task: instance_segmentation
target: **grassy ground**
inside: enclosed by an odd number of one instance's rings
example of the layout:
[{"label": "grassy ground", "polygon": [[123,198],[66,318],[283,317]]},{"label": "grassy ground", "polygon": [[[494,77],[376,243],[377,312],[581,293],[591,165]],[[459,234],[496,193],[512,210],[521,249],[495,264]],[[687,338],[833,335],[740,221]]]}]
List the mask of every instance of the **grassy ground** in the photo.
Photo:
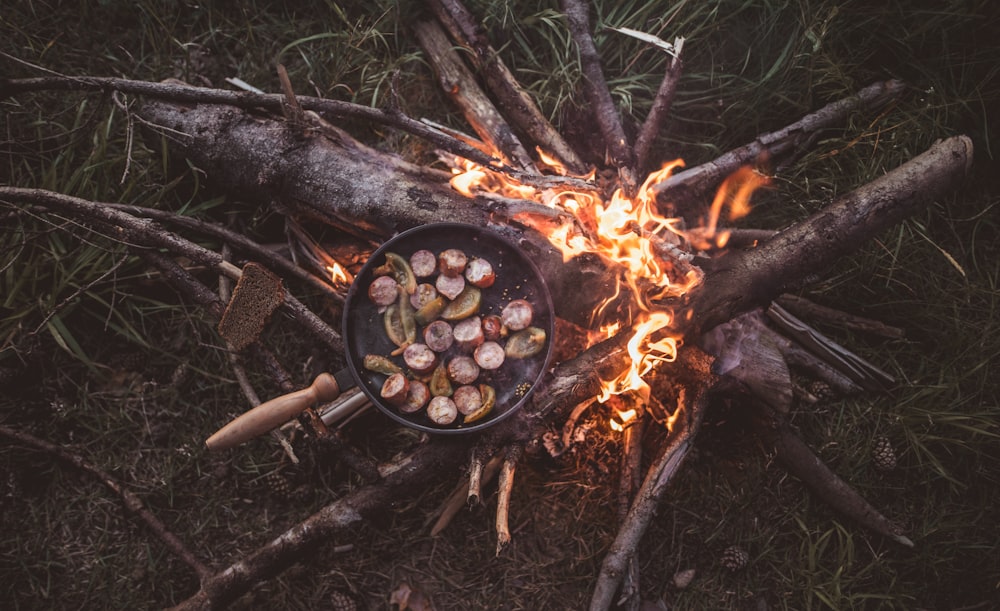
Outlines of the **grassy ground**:
[{"label": "grassy ground", "polygon": [[[830,333],[903,381],[890,394],[829,402],[794,413],[806,439],[833,468],[907,529],[917,548],[904,550],[838,518],[780,469],[750,432],[739,406],[718,406],[640,550],[643,596],[678,609],[928,609],[989,608],[1000,595],[1000,454],[996,370],[1000,347],[1000,270],[996,126],[1000,118],[1000,11],[989,1],[898,2],[740,1],[654,3],[598,1],[597,23],[687,38],[685,74],[657,153],[696,164],[878,79],[902,77],[911,87],[904,99],[878,116],[858,115],[843,132],[826,132],[805,155],[778,172],[775,189],[760,198],[746,225],[779,228],[922,151],[937,138],[966,132],[975,142],[977,163],[967,183],[832,269],[806,291],[817,301],[905,328],[907,339],[887,342],[830,329]],[[199,440],[244,403],[210,321],[163,286],[121,247],[58,216],[0,205],[0,422],[66,446],[119,478],[200,555],[220,567],[357,485],[337,467],[313,464],[283,473],[293,490],[287,495],[266,484],[281,455],[265,440],[223,457],[202,454]],[[399,69],[398,102],[406,112],[463,127],[444,101],[406,25],[422,12],[418,3],[369,2],[295,8],[275,1],[231,5],[160,2],[43,3],[18,0],[0,14],[0,70],[11,77],[43,74],[23,61],[70,75],[115,75],[151,80],[173,77],[222,88],[228,75],[277,92],[274,62],[284,62],[298,91],[378,106],[389,103],[391,74]],[[595,440],[564,462],[532,459],[519,470],[513,509],[514,546],[493,557],[492,506],[465,514],[440,537],[429,538],[424,520],[455,483],[449,473],[425,493],[339,542],[354,548],[325,551],[259,588],[239,605],[246,608],[328,608],[333,591],[347,593],[364,608],[385,609],[390,592],[403,580],[432,593],[438,608],[575,609],[584,607],[616,524],[611,499],[616,446]],[[0,600],[5,608],[144,608],[178,603],[197,588],[191,572],[122,512],[121,504],[94,481],[40,453],[0,442]],[[194,168],[169,167],[161,152],[129,139],[129,119],[106,96],[59,93],[26,95],[4,101],[0,183],[48,189],[92,199],[162,207],[213,220],[235,218],[260,241],[280,240],[280,219],[216,192]],[[575,54],[553,2],[478,3],[472,5],[501,53],[553,120],[572,138],[582,112]],[[596,38],[611,86],[630,128],[643,119],[663,69],[662,55],[605,29]],[[353,125],[358,136],[421,161],[430,158],[422,144],[370,126]],[[301,382],[309,372],[300,342],[280,325],[269,338]],[[369,419],[356,426],[359,448],[381,458],[412,441],[410,434],[364,435]],[[884,474],[872,469],[870,449],[878,435],[888,436],[899,455],[899,468]],[[731,544],[743,546],[752,560],[735,574],[719,566],[720,553]],[[676,570],[698,570],[687,590],[670,585]],[[277,390],[254,378],[265,397]]]}]

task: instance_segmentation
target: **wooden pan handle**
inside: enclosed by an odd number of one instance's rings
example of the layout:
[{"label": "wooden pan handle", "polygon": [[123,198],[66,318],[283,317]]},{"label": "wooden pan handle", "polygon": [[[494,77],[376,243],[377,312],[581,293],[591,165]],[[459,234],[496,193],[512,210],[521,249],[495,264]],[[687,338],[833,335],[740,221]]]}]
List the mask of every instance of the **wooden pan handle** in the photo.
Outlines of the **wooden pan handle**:
[{"label": "wooden pan handle", "polygon": [[234,419],[206,440],[205,445],[210,450],[221,450],[236,446],[276,428],[296,416],[315,403],[331,401],[339,396],[341,391],[333,375],[322,372],[309,387],[271,399]]}]

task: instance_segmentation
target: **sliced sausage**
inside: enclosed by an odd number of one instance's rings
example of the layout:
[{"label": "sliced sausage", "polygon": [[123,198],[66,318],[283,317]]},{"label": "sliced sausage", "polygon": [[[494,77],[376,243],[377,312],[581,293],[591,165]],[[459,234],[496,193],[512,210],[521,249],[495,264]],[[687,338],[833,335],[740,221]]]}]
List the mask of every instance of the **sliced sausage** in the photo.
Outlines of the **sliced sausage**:
[{"label": "sliced sausage", "polygon": [[436,255],[432,252],[428,250],[418,250],[411,255],[409,260],[411,268],[415,276],[419,278],[430,277],[437,269],[438,261]]},{"label": "sliced sausage", "polygon": [[509,303],[501,312],[501,318],[504,325],[510,330],[517,331],[527,328],[531,324],[533,316],[533,310],[531,304],[527,301],[523,299],[517,299]]},{"label": "sliced sausage", "polygon": [[501,317],[497,315],[488,315],[482,318],[482,326],[484,338],[488,341],[496,341],[502,336],[503,324]]},{"label": "sliced sausage", "polygon": [[499,344],[492,341],[484,343],[477,348],[474,353],[474,360],[480,368],[487,370],[496,370],[503,364],[505,357],[505,352],[503,347]]},{"label": "sliced sausage", "polygon": [[428,386],[422,382],[417,380],[410,381],[407,397],[403,404],[398,407],[401,413],[415,413],[423,409],[430,399],[430,392]]},{"label": "sliced sausage", "polygon": [[392,405],[399,406],[403,404],[407,399],[410,382],[403,373],[396,373],[389,376],[384,382],[380,393],[382,398]]},{"label": "sliced sausage", "polygon": [[442,274],[437,277],[435,285],[439,293],[451,300],[455,299],[464,289],[466,284],[463,275],[449,276]]},{"label": "sliced sausage", "polygon": [[453,423],[457,417],[458,413],[456,404],[450,397],[442,396],[437,396],[430,400],[427,409],[427,415],[433,422],[439,425],[447,425]]},{"label": "sliced sausage", "polygon": [[442,275],[451,276],[459,276],[464,272],[468,259],[465,253],[458,249],[448,249],[441,252],[438,257],[439,269]]},{"label": "sliced sausage", "polygon": [[457,356],[449,361],[447,367],[448,376],[451,380],[460,385],[471,384],[479,377],[480,369],[472,357],[464,356]]},{"label": "sliced sausage", "polygon": [[377,305],[381,307],[387,306],[395,302],[397,298],[399,287],[395,280],[390,276],[380,276],[373,281],[369,287],[368,292],[369,298]]},{"label": "sliced sausage", "polygon": [[454,337],[452,327],[448,322],[441,320],[437,320],[430,323],[424,330],[423,335],[426,345],[435,352],[443,352],[449,349],[454,341]]},{"label": "sliced sausage", "polygon": [[454,390],[454,394],[452,398],[455,403],[459,413],[466,415],[476,412],[482,405],[482,396],[478,387],[471,385],[463,385]]},{"label": "sliced sausage", "polygon": [[484,334],[482,329],[481,320],[477,315],[463,320],[457,323],[454,328],[453,333],[454,339],[459,348],[466,352],[470,352],[484,342]]},{"label": "sliced sausage", "polygon": [[492,264],[487,260],[480,258],[473,258],[468,263],[465,270],[465,276],[468,282],[474,286],[481,288],[487,288],[493,285],[496,279]]},{"label": "sliced sausage", "polygon": [[431,373],[438,364],[438,359],[436,353],[424,343],[414,343],[406,347],[403,352],[403,359],[407,366],[417,375],[423,375]]},{"label": "sliced sausage", "polygon": [[438,296],[438,292],[434,285],[429,283],[422,283],[417,286],[416,291],[410,297],[410,301],[415,310],[418,310],[423,307],[428,303],[434,300]]}]

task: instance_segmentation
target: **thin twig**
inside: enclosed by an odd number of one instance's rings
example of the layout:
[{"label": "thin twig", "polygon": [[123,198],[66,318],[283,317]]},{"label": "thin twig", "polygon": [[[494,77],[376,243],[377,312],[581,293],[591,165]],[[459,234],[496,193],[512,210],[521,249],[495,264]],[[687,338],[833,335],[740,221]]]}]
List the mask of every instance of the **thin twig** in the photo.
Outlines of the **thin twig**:
[{"label": "thin twig", "polygon": [[702,421],[706,407],[709,384],[703,381],[697,388],[694,398],[683,407],[685,417],[678,429],[672,432],[667,446],[649,469],[633,504],[604,560],[589,607],[591,611],[603,611],[611,608],[615,593],[625,574],[628,562],[635,555],[637,547],[651,520],[667,486],[686,458]]},{"label": "thin twig", "polygon": [[643,175],[651,170],[649,157],[649,153],[662,125],[663,121],[670,111],[677,85],[681,76],[683,64],[681,57],[683,38],[674,46],[675,50],[667,64],[665,74],[645,120],[639,131],[634,148],[635,152],[636,166],[639,175]]},{"label": "thin twig", "polygon": [[325,281],[310,273],[286,258],[271,251],[243,235],[222,226],[168,211],[127,204],[107,203],[103,205],[134,215],[152,219],[217,238],[231,245],[244,254],[261,263],[286,275],[302,281],[311,287],[320,290],[326,296],[338,303],[343,303],[343,296]]},{"label": "thin twig", "polygon": [[496,523],[497,539],[496,554],[499,555],[504,548],[510,543],[511,539],[509,527],[509,510],[514,479],[517,463],[524,449],[522,444],[514,444],[508,448],[501,467],[499,478],[498,501],[496,513]]},{"label": "thin twig", "polygon": [[783,294],[775,301],[782,306],[800,318],[812,318],[822,322],[891,339],[901,339],[906,336],[903,329],[885,324],[879,321],[851,314],[832,308],[818,304],[806,298],[792,294]]},{"label": "thin twig", "polygon": [[[239,279],[241,272],[237,267],[223,260],[220,254],[209,250],[162,229],[146,219],[140,219],[104,204],[45,190],[0,186],[0,198],[7,201],[33,204],[61,211],[83,221],[96,222],[112,228],[116,234],[114,239],[131,246],[141,246],[167,249],[171,252],[188,257],[234,279]],[[297,299],[286,291],[282,307],[314,337],[321,340],[336,352],[342,352],[343,345],[339,334],[312,312]]]},{"label": "thin twig", "polygon": [[578,48],[583,76],[584,91],[592,109],[610,156],[611,163],[618,169],[623,191],[630,196],[638,186],[638,177],[634,172],[635,164],[633,151],[623,129],[600,64],[600,59],[591,33],[587,5],[580,0],[562,0],[561,5],[567,21],[570,33]]},{"label": "thin twig", "polygon": [[212,574],[211,570],[196,557],[179,538],[169,531],[165,524],[150,512],[139,497],[124,487],[109,474],[78,455],[70,452],[64,448],[24,432],[0,424],[0,434],[7,438],[44,452],[91,475],[120,498],[127,510],[144,522],[157,538],[173,553],[191,567],[203,582]]}]

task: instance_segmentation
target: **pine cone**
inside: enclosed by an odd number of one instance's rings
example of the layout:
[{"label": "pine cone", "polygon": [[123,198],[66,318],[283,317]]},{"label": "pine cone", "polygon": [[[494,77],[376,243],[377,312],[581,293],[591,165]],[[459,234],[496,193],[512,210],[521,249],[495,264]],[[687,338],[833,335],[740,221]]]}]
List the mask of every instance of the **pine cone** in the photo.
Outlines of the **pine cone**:
[{"label": "pine cone", "polygon": [[720,559],[720,563],[727,569],[733,572],[739,571],[743,569],[748,565],[750,558],[748,552],[739,546],[733,545],[724,550]]},{"label": "pine cone", "polygon": [[286,500],[290,497],[291,491],[291,486],[288,480],[279,471],[272,471],[265,476],[265,483],[271,495],[282,500]]},{"label": "pine cone", "polygon": [[819,400],[825,400],[831,398],[834,394],[832,387],[827,382],[820,380],[815,380],[809,384],[808,391]]},{"label": "pine cone", "polygon": [[330,608],[334,611],[357,611],[357,605],[353,599],[346,594],[340,591],[333,591],[330,596]]},{"label": "pine cone", "polygon": [[872,448],[872,459],[875,467],[878,471],[887,472],[894,470],[897,465],[897,457],[890,441],[886,436],[880,434],[876,439]]}]

